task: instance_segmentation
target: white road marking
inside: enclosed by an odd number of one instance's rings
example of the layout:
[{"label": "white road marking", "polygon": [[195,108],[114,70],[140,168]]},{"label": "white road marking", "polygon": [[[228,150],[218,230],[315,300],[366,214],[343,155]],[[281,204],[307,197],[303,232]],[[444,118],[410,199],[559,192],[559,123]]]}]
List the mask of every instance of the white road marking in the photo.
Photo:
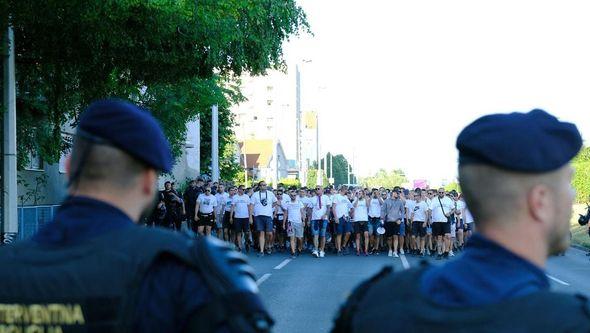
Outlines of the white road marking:
[{"label": "white road marking", "polygon": [[410,265],[405,255],[406,254],[401,254],[400,257],[402,264],[403,268],[406,270],[410,268]]},{"label": "white road marking", "polygon": [[275,270],[279,270],[288,264],[292,259],[285,259],[285,260],[275,267],[274,268]]},{"label": "white road marking", "polygon": [[547,274],[547,277],[552,280],[556,282],[566,286],[570,286],[570,284],[557,278]]},{"label": "white road marking", "polygon": [[260,285],[270,277],[271,275],[272,274],[268,273],[266,274],[265,274],[256,281],[256,284],[259,286]]}]

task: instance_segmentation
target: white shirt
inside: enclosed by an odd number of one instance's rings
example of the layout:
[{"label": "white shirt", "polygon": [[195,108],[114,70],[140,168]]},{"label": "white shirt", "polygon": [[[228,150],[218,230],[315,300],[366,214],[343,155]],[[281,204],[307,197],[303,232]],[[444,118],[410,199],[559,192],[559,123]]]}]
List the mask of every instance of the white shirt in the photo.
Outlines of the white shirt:
[{"label": "white shirt", "polygon": [[320,197],[316,196],[309,198],[308,203],[308,207],[312,207],[312,220],[322,220],[324,217],[324,215],[328,216],[328,208],[332,204],[329,197],[325,195],[321,195],[321,209],[320,206]]},{"label": "white shirt", "polygon": [[462,219],[465,218],[461,215],[464,208],[465,208],[465,204],[464,201],[460,200],[456,201],[456,206],[457,214],[456,214],[458,219]]},{"label": "white shirt", "polygon": [[289,202],[285,202],[282,206],[286,211],[288,215],[287,219],[288,219],[289,222],[297,224],[302,224],[302,220],[301,209],[305,207],[303,203],[298,199],[294,199],[296,200],[289,200]]},{"label": "white shirt", "polygon": [[425,222],[427,217],[427,212],[429,209],[428,204],[424,201],[419,201],[421,202],[416,202],[416,203],[413,210],[413,221],[421,222]]},{"label": "white shirt", "polygon": [[474,219],[472,215],[467,207],[466,206],[464,210],[464,214],[465,216],[463,218],[465,223],[473,223],[474,221]]},{"label": "white shirt", "polygon": [[368,221],[368,213],[367,200],[365,199],[359,199],[357,200],[356,201],[356,206],[354,210],[354,221],[357,222],[364,222]]},{"label": "white shirt", "polygon": [[[231,210],[232,205],[233,201],[233,197],[230,197],[229,195],[226,197],[225,204],[224,208],[225,212],[230,212]],[[234,197],[236,196],[234,193]]]},{"label": "white shirt", "polygon": [[368,215],[371,217],[376,218],[380,218],[381,216],[381,206],[382,206],[379,200],[379,198],[372,198],[371,196],[371,201],[370,203]]},{"label": "white shirt", "polygon": [[407,209],[407,213],[406,217],[407,219],[411,219],[412,216],[411,215],[414,210],[415,205],[416,207],[416,202],[413,200],[408,199],[407,201],[406,199],[405,208]]},{"label": "white shirt", "polygon": [[[253,213],[254,216],[262,216],[260,215],[266,216],[273,217],[273,204],[277,202],[277,200],[275,196],[272,192],[267,190],[263,194],[259,191],[254,193],[251,198],[251,204],[254,206]],[[267,205],[262,205],[264,201]]]},{"label": "white shirt", "polygon": [[226,203],[228,198],[229,198],[229,193],[225,192],[223,194],[219,193],[215,194],[215,197],[218,204],[216,207],[216,211],[218,214]]},{"label": "white shirt", "polygon": [[249,218],[249,212],[248,207],[250,203],[250,198],[247,194],[243,193],[245,194],[241,195],[236,194],[232,199],[232,205],[234,208],[234,217],[237,218]]},{"label": "white shirt", "polygon": [[333,199],[333,200],[332,204],[335,205],[336,211],[336,218],[345,217],[343,216],[348,216],[349,212],[349,210],[353,207],[351,202],[350,201],[347,196],[344,196],[340,194],[336,194]]},{"label": "white shirt", "polygon": [[[451,210],[455,208],[455,204],[453,200],[446,196],[440,199],[440,203],[438,197],[433,198],[431,202],[431,206],[430,208],[432,212],[432,222],[448,222],[447,217],[443,214],[450,214]],[[442,212],[444,208],[444,213]]]},{"label": "white shirt", "polygon": [[217,205],[217,201],[215,196],[211,194],[208,195],[204,194],[200,194],[197,200],[199,204],[199,212],[203,214],[208,214],[212,213],[214,209]]}]

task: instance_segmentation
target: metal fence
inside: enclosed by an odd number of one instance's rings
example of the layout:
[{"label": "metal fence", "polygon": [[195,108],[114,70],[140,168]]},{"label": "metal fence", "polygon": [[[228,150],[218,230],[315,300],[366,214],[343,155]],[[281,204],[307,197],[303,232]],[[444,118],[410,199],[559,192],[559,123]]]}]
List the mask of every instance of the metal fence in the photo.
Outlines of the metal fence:
[{"label": "metal fence", "polygon": [[52,221],[59,205],[49,205],[45,206],[28,206],[18,207],[18,239],[20,240],[29,238],[36,233],[39,228]]}]

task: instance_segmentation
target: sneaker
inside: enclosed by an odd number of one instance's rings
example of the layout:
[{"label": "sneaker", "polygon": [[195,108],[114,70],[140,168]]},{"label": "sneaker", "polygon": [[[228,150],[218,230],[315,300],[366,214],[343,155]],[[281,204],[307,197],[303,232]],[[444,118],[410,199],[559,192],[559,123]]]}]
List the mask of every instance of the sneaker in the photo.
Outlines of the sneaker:
[{"label": "sneaker", "polygon": [[445,259],[448,258],[449,254],[448,252],[444,252],[443,256]]},{"label": "sneaker", "polygon": [[296,258],[296,254],[295,253],[291,253],[290,259],[291,257],[291,259],[295,259]]},{"label": "sneaker", "polygon": [[405,253],[403,249],[400,249],[400,254],[402,255],[406,254]]},{"label": "sneaker", "polygon": [[319,254],[317,250],[313,250],[312,255],[317,258],[319,257]]},{"label": "sneaker", "polygon": [[337,251],[337,256],[342,256],[343,255],[341,251]]},{"label": "sneaker", "polygon": [[356,256],[360,256],[360,252],[358,250],[356,253]]},{"label": "sneaker", "polygon": [[449,254],[449,256],[454,257],[455,255],[453,251],[450,251]]},{"label": "sneaker", "polygon": [[441,260],[442,259],[442,255],[441,254],[437,254],[436,259],[437,260]]},{"label": "sneaker", "polygon": [[264,255],[264,253],[262,252],[258,252],[257,257],[263,257]]},{"label": "sneaker", "polygon": [[419,255],[423,258],[425,257],[425,253],[423,252]]},{"label": "sneaker", "polygon": [[388,257],[392,257],[393,255],[393,251],[391,250],[389,250],[388,255]]},{"label": "sneaker", "polygon": [[368,252],[365,251],[364,254],[365,258],[366,257],[369,255]]},{"label": "sneaker", "polygon": [[393,256],[393,257],[398,258],[399,257],[396,251],[395,253],[394,251]]},{"label": "sneaker", "polygon": [[324,251],[320,251],[319,253],[319,257],[322,258],[326,257],[325,256],[325,252]]}]

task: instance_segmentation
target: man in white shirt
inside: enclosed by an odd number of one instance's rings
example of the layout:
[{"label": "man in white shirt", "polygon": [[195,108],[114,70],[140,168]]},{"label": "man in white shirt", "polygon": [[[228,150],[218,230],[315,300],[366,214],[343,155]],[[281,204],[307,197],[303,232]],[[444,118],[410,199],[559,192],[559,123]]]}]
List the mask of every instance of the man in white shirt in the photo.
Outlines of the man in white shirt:
[{"label": "man in white shirt", "polygon": [[[449,254],[451,242],[450,240],[451,236],[450,223],[449,219],[455,211],[455,204],[452,199],[446,196],[444,188],[440,188],[437,193],[437,197],[431,200],[430,214],[432,222],[433,234],[437,241],[437,252],[438,256],[437,259],[442,259],[443,255],[446,259]],[[443,235],[444,237],[444,243],[443,240]]]},{"label": "man in white shirt", "polygon": [[426,232],[427,218],[429,209],[428,204],[424,201],[422,197],[422,193],[420,189],[416,189],[414,194],[415,204],[413,210],[411,211],[412,229],[412,238],[413,242],[417,244],[420,252],[419,252],[422,257],[425,257]]},{"label": "man in white shirt", "polygon": [[223,222],[225,207],[229,194],[225,190],[225,186],[222,184],[220,184],[216,193],[215,196],[217,202],[216,211],[216,225],[215,225],[217,237],[221,239],[225,239],[227,237],[223,233]]},{"label": "man in white shirt", "polygon": [[[405,216],[407,229],[407,239],[410,251],[414,254],[417,254],[419,247],[413,234],[413,225],[412,214],[416,205],[414,198],[414,193],[409,191],[407,193],[407,198],[405,204]],[[403,255],[403,247],[400,251]]]},{"label": "man in white shirt", "polygon": [[465,204],[460,193],[454,197],[456,206],[456,210],[455,214],[456,220],[456,231],[457,247],[459,250],[463,250],[464,240],[464,228],[465,222],[463,218],[463,211],[465,207]]},{"label": "man in white shirt", "polygon": [[465,234],[464,241],[466,242],[472,235],[472,234],[475,230],[474,218],[466,205],[464,205],[462,215],[464,219],[465,227]]},{"label": "man in white shirt", "polygon": [[293,188],[289,190],[289,196],[290,200],[285,201],[283,204],[284,212],[283,229],[287,229],[287,234],[290,238],[291,250],[291,257],[294,258],[302,253],[303,245],[303,222],[305,215],[305,205],[297,197],[297,191]]},{"label": "man in white shirt", "polygon": [[205,189],[205,193],[200,194],[197,200],[195,210],[195,219],[197,226],[197,232],[202,235],[207,235],[208,237],[211,233],[211,230],[215,223],[215,208],[217,205],[217,201],[214,195],[211,194],[211,189],[212,188],[208,187]]},{"label": "man in white shirt", "polygon": [[[252,195],[250,206],[250,219],[255,221],[256,226],[256,230],[259,234],[259,251],[258,256],[264,256],[265,248],[265,243],[272,247],[273,241],[273,222],[272,218],[275,204],[277,203],[277,199],[272,192],[267,190],[267,185],[265,181],[261,181],[259,184],[259,190]],[[267,255],[273,253],[267,245],[266,250]]]},{"label": "man in white shirt", "polygon": [[315,258],[319,257],[323,258],[325,255],[326,232],[328,224],[328,217],[332,204],[328,196],[324,195],[324,189],[319,185],[316,189],[316,195],[308,199],[308,204],[311,208],[311,231],[313,239],[314,248],[312,254]]},{"label": "man in white shirt", "polygon": [[[228,190],[228,195],[225,199],[223,206],[222,213],[223,217],[222,218],[222,223],[223,237],[224,241],[229,242],[236,240],[231,231],[230,217],[232,206],[233,198],[236,193],[236,188],[232,186]],[[232,233],[230,236],[230,232]]]},{"label": "man in white shirt", "polygon": [[238,251],[242,252],[242,235],[246,235],[249,231],[249,226],[252,222],[248,220],[250,216],[249,212],[250,198],[245,192],[244,187],[245,186],[241,185],[238,188],[238,192],[232,199],[231,209],[230,216],[230,223],[232,224],[235,235],[235,240]]},{"label": "man in white shirt", "polygon": [[377,189],[373,189],[371,195],[368,199],[369,204],[369,208],[368,217],[369,215],[368,231],[370,238],[372,246],[371,254],[379,254],[379,239],[380,235],[378,234],[377,230],[381,225],[381,211],[382,205],[387,196],[384,200]]},{"label": "man in white shirt", "polygon": [[349,239],[352,229],[350,222],[350,211],[353,207],[351,202],[346,195],[347,191],[347,186],[342,185],[340,189],[339,193],[334,196],[332,204],[332,209],[334,214],[336,230],[336,243],[337,255],[342,255],[342,235],[345,234],[344,243],[346,245]]}]

